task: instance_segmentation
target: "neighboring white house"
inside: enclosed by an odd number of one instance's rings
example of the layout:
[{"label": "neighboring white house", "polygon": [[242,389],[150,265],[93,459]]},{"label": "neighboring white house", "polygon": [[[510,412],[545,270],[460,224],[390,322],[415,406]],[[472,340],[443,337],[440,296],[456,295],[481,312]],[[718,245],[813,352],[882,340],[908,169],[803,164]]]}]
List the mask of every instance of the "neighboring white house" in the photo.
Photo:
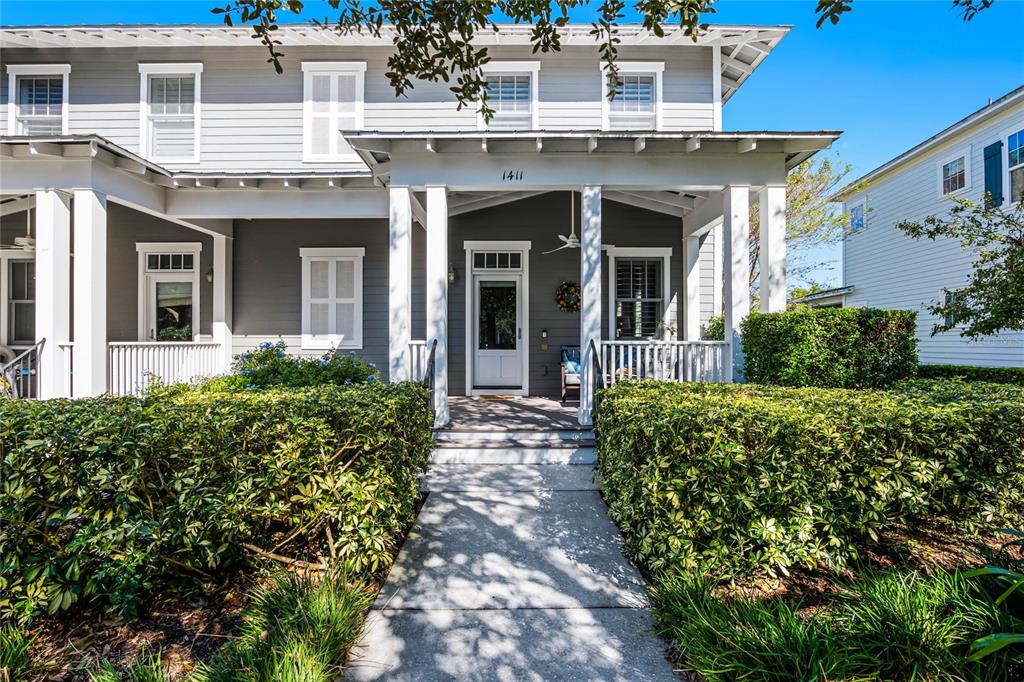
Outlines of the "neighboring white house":
[{"label": "neighboring white house", "polygon": [[1024,366],[1024,332],[1005,332],[973,342],[955,330],[934,335],[930,334],[938,319],[926,309],[965,286],[972,272],[975,254],[965,251],[955,239],[914,240],[896,228],[897,223],[947,213],[953,196],[981,202],[985,192],[991,193],[995,205],[1014,206],[1024,190],[1024,87],[1019,87],[865,175],[838,193],[854,224],[843,245],[843,305],[918,311],[919,360],[928,364],[963,364],[985,366]]},{"label": "neighboring white house", "polygon": [[[7,127],[0,141],[1,344],[23,349],[41,340],[39,393],[45,397],[134,392],[149,371],[173,379],[225,371],[233,356],[266,342],[284,341],[295,354],[349,349],[376,363],[387,380],[419,378],[434,342],[438,422],[446,420],[447,394],[558,395],[561,345],[584,349],[580,420],[589,422],[593,366],[601,359],[605,379],[642,375],[727,381],[741,369],[741,345],[732,338],[749,309],[747,246],[749,201],[761,201],[762,310],[785,308],[785,181],[787,171],[837,139],[836,132],[723,132],[722,107],[789,31],[783,26],[709,26],[695,42],[673,27],[660,39],[638,26],[621,27],[621,91],[612,99],[589,25],[565,27],[560,54],[533,54],[529,26],[507,25],[478,39],[492,51],[487,70],[496,119],[488,126],[471,109],[458,110],[446,83],[417,83],[407,97],[396,98],[384,75],[393,36],[340,35],[301,24],[281,27],[285,73],[276,75],[245,26],[0,27],[0,124]],[[726,312],[726,343],[699,342],[701,327],[716,308]],[[553,294],[562,281],[581,284],[582,311],[560,311]]]}]

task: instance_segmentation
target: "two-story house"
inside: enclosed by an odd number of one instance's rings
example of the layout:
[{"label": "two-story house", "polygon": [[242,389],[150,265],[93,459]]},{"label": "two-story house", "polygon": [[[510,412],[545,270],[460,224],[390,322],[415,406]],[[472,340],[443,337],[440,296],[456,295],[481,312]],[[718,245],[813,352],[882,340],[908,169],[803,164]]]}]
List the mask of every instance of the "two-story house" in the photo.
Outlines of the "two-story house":
[{"label": "two-story house", "polygon": [[[589,26],[565,27],[560,54],[532,54],[527,25],[507,25],[478,39],[491,50],[486,72],[494,119],[487,124],[471,109],[458,110],[446,83],[417,82],[407,97],[396,98],[384,75],[392,36],[340,35],[300,24],[281,27],[284,73],[276,75],[244,26],[148,26],[0,27],[0,124],[6,128],[0,142],[1,345],[38,352],[38,391],[41,396],[84,396],[138,391],[149,371],[170,380],[226,371],[233,356],[266,342],[284,341],[292,353],[355,352],[376,363],[387,380],[418,379],[433,348],[438,422],[446,421],[447,395],[559,395],[561,347],[582,348],[580,423],[588,423],[597,363],[605,379],[640,375],[728,381],[743,363],[738,327],[749,311],[748,218],[750,201],[761,202],[762,310],[785,307],[785,181],[787,170],[835,141],[837,132],[728,132],[722,128],[722,108],[788,32],[784,26],[709,26],[695,42],[671,26],[661,39],[637,26],[621,27],[620,85],[612,98]],[[701,325],[719,308],[727,320],[725,343],[700,342]],[[554,294],[564,282],[581,290],[579,310],[564,310]]]},{"label": "two-story house", "polygon": [[962,336],[957,328],[933,335],[931,330],[939,321],[928,308],[952,295],[969,280],[977,256],[952,239],[915,240],[895,227],[900,221],[920,221],[928,216],[947,214],[954,198],[966,198],[979,204],[988,191],[994,205],[1008,208],[1018,203],[1024,190],[1024,85],[989,104],[877,168],[839,192],[853,224],[843,243],[843,288],[813,295],[807,303],[833,302],[840,305],[916,310],[919,353],[922,363],[1017,367],[1024,366],[1024,332],[1007,331],[975,340]]}]

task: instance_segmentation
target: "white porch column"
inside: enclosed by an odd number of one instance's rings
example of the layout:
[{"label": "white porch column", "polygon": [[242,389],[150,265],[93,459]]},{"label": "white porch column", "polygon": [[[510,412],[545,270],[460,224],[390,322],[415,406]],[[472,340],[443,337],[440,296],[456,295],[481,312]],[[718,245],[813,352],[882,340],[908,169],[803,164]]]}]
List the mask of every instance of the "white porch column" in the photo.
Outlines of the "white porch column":
[{"label": "white porch column", "polygon": [[232,306],[233,292],[233,238],[221,235],[213,235],[213,301],[212,330],[213,340],[220,345],[220,371],[226,372],[230,371],[233,358],[233,336],[232,332],[233,310]]},{"label": "white porch column", "polygon": [[73,396],[78,397],[91,397],[104,394],[108,391],[107,301],[107,196],[91,190],[75,190],[73,197],[74,225],[74,307]]},{"label": "white porch column", "polygon": [[601,344],[602,294],[602,220],[601,207],[602,191],[600,186],[583,186],[581,196],[581,304],[580,327],[581,377],[580,404],[578,421],[581,425],[588,426],[592,424],[593,408],[593,370],[590,349],[591,341]]},{"label": "white porch column", "polygon": [[723,192],[723,248],[725,275],[724,280],[724,312],[725,340],[731,344],[731,365],[729,373],[731,381],[743,381],[743,353],[740,326],[749,314],[750,308],[749,279],[749,186],[729,186]]},{"label": "white porch column", "polygon": [[444,426],[449,422],[448,401],[448,214],[446,187],[427,187],[426,246],[426,337],[428,354],[432,340],[437,340],[434,371],[434,394],[435,426]]},{"label": "white porch column", "polygon": [[760,311],[766,313],[781,312],[785,311],[787,294],[786,281],[786,245],[785,241],[786,221],[786,186],[768,186],[759,191],[760,241]]},{"label": "white porch column", "polygon": [[66,375],[63,352],[58,345],[70,341],[70,212],[69,197],[54,190],[36,191],[36,341],[46,339],[40,359],[39,380],[39,397],[44,398],[70,397],[70,378]]},{"label": "white porch column", "polygon": [[687,341],[695,341],[700,339],[700,273],[699,260],[701,244],[701,236],[689,236],[683,238],[683,256],[684,268],[683,273],[684,295],[683,318],[681,328],[681,337]]},{"label": "white porch column", "polygon": [[412,379],[410,372],[411,310],[412,226],[411,191],[408,187],[390,186],[389,272],[389,380],[393,383]]}]

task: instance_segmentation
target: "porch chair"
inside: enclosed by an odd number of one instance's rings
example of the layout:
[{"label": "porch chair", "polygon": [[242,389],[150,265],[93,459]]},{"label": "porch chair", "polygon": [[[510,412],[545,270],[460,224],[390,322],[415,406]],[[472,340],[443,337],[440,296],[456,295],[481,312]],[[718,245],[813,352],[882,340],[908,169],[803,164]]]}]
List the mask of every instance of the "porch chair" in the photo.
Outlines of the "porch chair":
[{"label": "porch chair", "polygon": [[581,378],[581,359],[579,346],[561,346],[560,355],[561,379],[561,402],[566,402],[569,391],[575,391],[578,400],[579,399]]}]

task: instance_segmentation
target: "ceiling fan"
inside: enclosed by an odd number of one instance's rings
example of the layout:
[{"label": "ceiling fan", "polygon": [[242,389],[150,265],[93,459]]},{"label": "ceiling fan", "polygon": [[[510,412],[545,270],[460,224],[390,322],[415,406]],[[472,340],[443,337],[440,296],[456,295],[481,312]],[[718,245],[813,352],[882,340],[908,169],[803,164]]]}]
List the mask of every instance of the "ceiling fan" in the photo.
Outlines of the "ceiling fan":
[{"label": "ceiling fan", "polygon": [[580,241],[575,232],[575,217],[574,213],[575,203],[575,193],[570,191],[570,202],[571,206],[570,213],[570,222],[571,230],[569,236],[559,234],[558,237],[564,244],[551,250],[545,252],[541,255],[546,255],[568,248],[580,248]]}]

